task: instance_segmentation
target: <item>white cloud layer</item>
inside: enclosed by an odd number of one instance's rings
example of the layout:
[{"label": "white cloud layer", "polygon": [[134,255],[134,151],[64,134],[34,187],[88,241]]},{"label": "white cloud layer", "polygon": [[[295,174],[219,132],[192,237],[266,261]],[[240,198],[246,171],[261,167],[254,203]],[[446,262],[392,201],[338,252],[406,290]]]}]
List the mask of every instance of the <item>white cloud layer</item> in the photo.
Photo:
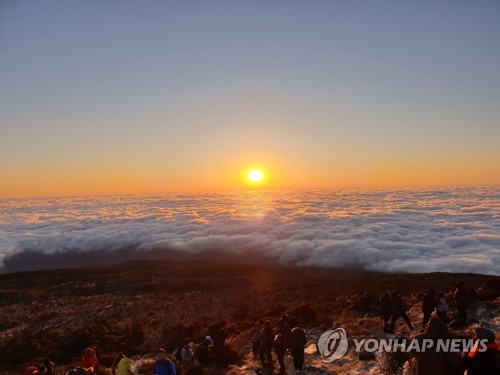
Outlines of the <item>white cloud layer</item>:
[{"label": "white cloud layer", "polygon": [[255,192],[215,194],[73,198],[43,199],[0,199],[0,262],[6,262],[11,255],[29,252],[40,252],[46,254],[134,249],[140,251],[167,249],[183,252],[199,253],[217,250],[235,253],[256,251],[285,263],[313,266],[359,266],[370,270],[414,272],[446,271],[500,274],[500,190],[492,187],[422,190],[366,190]]}]

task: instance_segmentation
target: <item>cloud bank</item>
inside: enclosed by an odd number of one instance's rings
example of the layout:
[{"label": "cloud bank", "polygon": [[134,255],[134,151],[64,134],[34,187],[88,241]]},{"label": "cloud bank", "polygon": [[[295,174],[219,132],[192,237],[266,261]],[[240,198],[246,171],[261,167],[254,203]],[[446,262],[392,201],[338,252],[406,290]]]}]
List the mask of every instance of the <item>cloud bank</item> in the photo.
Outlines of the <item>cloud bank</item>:
[{"label": "cloud bank", "polygon": [[[129,196],[45,199],[0,199],[0,264],[4,271],[16,271],[16,260],[23,258],[34,268],[69,266],[62,261],[62,255],[73,255],[82,262],[92,263],[93,256],[106,262],[139,257],[159,256],[163,253],[182,255],[196,254],[208,257],[213,253],[233,255],[253,253],[288,264],[331,267],[355,266],[371,270],[397,272],[470,272],[500,275],[500,192],[499,188],[486,188],[366,190],[251,192],[219,194],[176,194],[157,196]],[[51,261],[37,264],[37,255],[49,256]]]}]

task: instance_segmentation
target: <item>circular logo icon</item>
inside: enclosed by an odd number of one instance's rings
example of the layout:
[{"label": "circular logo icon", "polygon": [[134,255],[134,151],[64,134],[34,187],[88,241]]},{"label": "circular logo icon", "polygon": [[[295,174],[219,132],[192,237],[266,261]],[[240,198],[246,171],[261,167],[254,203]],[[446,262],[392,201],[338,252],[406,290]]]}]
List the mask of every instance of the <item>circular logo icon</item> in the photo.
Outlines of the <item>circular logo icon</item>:
[{"label": "circular logo icon", "polygon": [[339,329],[329,330],[324,332],[320,337],[318,341],[318,349],[322,357],[322,361],[329,363],[341,358],[345,355],[348,349],[348,343],[346,331],[342,328],[337,328]]}]

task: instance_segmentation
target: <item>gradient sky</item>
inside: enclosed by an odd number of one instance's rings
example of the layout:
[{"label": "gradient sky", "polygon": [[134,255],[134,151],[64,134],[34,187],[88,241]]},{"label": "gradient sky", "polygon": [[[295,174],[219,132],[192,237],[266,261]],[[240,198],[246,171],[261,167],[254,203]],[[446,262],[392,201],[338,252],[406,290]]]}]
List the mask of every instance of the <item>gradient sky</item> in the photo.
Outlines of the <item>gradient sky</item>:
[{"label": "gradient sky", "polygon": [[500,184],[500,1],[205,1],[0,1],[0,197],[222,190],[248,188],[242,177],[249,168],[261,167],[267,176],[262,186],[275,188]]}]

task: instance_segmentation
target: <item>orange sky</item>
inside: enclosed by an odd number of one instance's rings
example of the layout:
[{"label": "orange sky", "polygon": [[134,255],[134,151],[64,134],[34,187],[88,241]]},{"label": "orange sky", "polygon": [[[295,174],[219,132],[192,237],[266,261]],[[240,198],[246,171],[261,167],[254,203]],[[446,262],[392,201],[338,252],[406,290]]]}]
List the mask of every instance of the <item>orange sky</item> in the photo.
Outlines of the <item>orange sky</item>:
[{"label": "orange sky", "polygon": [[204,4],[158,2],[147,7],[132,3],[124,4],[118,18],[115,5],[105,2],[94,8],[82,2],[46,2],[7,2],[0,13],[0,197],[211,191],[256,188],[241,178],[250,168],[261,167],[267,175],[259,188],[314,188],[470,185],[500,185],[500,40],[499,5],[480,7],[468,2],[433,4],[432,9],[418,2],[383,3],[325,2],[310,7],[294,2],[227,2]]}]

